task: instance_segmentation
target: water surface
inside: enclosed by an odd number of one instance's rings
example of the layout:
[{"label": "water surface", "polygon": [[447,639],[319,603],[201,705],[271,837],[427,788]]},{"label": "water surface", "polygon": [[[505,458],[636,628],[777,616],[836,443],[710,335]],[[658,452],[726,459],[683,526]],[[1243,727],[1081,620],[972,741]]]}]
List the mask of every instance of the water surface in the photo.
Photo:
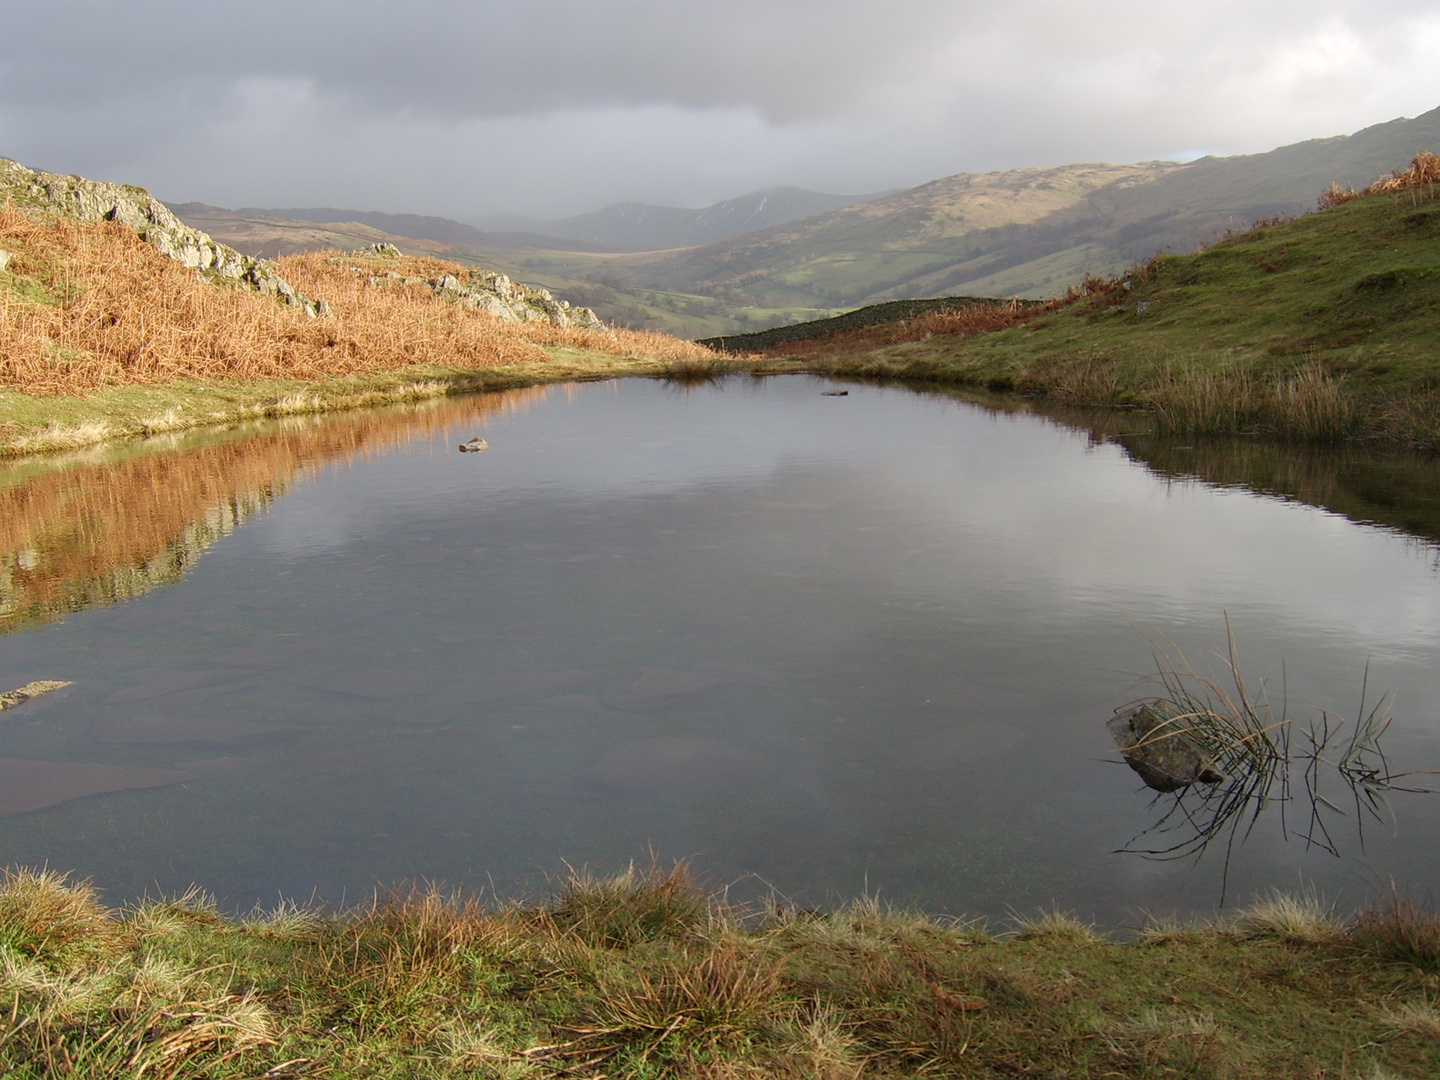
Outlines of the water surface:
[{"label": "water surface", "polygon": [[[846,397],[823,396],[828,384],[800,377],[727,381],[689,390],[638,380],[499,395],[175,439],[171,443],[10,466],[0,527],[0,690],[45,677],[76,685],[0,716],[0,864],[48,864],[94,876],[116,899],[200,883],[236,907],[284,895],[340,900],[407,877],[520,892],[571,865],[689,857],[707,879],[820,905],[865,890],[936,911],[996,913],[1055,903],[1115,925],[1148,910],[1207,910],[1219,900],[1220,859],[1165,865],[1113,853],[1155,817],[1149,794],[1115,755],[1103,725],[1151,663],[1146,634],[1170,637],[1207,668],[1231,618],[1251,680],[1286,678],[1291,698],[1354,714],[1367,661],[1371,691],[1394,691],[1391,758],[1403,765],[1440,764],[1440,578],[1423,508],[1437,489],[1424,459],[1404,459],[1405,484],[1370,483],[1363,507],[1336,476],[1401,468],[1354,451],[1333,467],[1128,436],[1113,439],[1037,416],[902,390],[851,386]],[[1230,895],[1307,883],[1357,903],[1382,880],[1433,888],[1440,859],[1440,798],[1399,797],[1396,824],[1368,830],[1364,849],[1342,829],[1343,860],[1284,842],[1272,816],[1231,861]],[[455,445],[480,433],[492,449],[461,455]]]}]

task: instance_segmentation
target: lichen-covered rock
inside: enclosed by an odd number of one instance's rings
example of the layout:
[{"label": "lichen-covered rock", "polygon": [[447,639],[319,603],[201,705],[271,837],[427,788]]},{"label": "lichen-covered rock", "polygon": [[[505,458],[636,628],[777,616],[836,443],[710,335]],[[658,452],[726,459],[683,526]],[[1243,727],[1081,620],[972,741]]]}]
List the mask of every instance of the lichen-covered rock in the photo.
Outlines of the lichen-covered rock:
[{"label": "lichen-covered rock", "polygon": [[8,159],[0,159],[0,196],[22,210],[53,213],[84,222],[111,220],[125,225],[162,254],[216,280],[261,293],[313,316],[330,314],[326,303],[305,297],[279,275],[269,261],[244,255],[180,221],[171,211],[142,188],[88,180],[78,177],[34,171]]},{"label": "lichen-covered rock", "polygon": [[[407,285],[425,284],[441,299],[474,310],[483,311],[507,322],[548,322],[557,327],[602,330],[607,329],[603,321],[589,308],[572,306],[566,301],[558,300],[546,290],[516,283],[505,274],[474,269],[463,277],[447,274],[432,278],[410,277],[391,270],[370,276],[369,282],[376,285],[389,281]],[[402,254],[390,244],[374,244],[353,254],[368,257],[381,256],[398,257]]]},{"label": "lichen-covered rock", "polygon": [[1196,783],[1214,784],[1225,781],[1226,775],[1215,767],[1215,755],[1207,750],[1190,720],[1167,710],[1163,702],[1151,701],[1119,712],[1106,724],[1124,759],[1149,788],[1161,792],[1172,792]]},{"label": "lichen-covered rock", "polygon": [[582,329],[605,329],[604,324],[590,308],[572,308],[568,302],[556,299],[547,290],[521,285],[502,273],[475,270],[463,279],[448,274],[427,282],[440,298],[476,310],[482,310],[506,321],[533,322],[547,321],[558,327],[572,327]]}]

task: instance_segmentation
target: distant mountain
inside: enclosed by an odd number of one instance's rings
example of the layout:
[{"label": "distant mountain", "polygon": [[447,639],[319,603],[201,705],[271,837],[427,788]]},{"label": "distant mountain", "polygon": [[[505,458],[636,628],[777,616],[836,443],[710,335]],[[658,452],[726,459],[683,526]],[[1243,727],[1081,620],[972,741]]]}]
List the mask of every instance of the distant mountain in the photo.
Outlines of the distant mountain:
[{"label": "distant mountain", "polygon": [[524,226],[530,231],[599,244],[616,250],[653,251],[695,246],[719,241],[870,200],[876,195],[839,196],[784,185],[745,194],[698,210],[625,202],[551,223],[527,219]]},{"label": "distant mountain", "polygon": [[722,240],[861,202],[876,196],[841,196],[782,186],[749,193],[699,210],[626,202],[558,221],[510,215],[487,220],[483,228],[442,217],[323,207],[295,208],[241,208],[233,213],[246,216],[307,221],[319,224],[357,223],[397,236],[428,240],[477,252],[501,250],[552,250],[606,252],[643,252],[695,246]]},{"label": "distant mountain", "polygon": [[[758,306],[850,306],[903,297],[965,294],[1040,296],[1056,294],[1088,273],[1108,274],[1159,249],[1188,251],[1232,228],[1244,228],[1256,219],[1307,212],[1329,182],[1360,185],[1389,170],[1403,167],[1421,150],[1440,149],[1440,108],[1416,118],[1394,120],[1351,135],[1306,141],[1262,154],[1126,166],[1082,165],[947,177],[910,190],[688,250],[606,259],[603,272],[626,285],[725,295],[739,292]],[[567,263],[566,272],[581,277],[583,259]]]},{"label": "distant mountain", "polygon": [[181,218],[246,253],[271,254],[328,247],[357,247],[381,238],[413,253],[431,251],[482,262],[591,306],[616,323],[695,335],[742,332],[892,299],[954,295],[1053,296],[1089,274],[1108,275],[1161,249],[1183,252],[1262,218],[1305,213],[1330,182],[1359,186],[1392,169],[1402,168],[1421,150],[1440,150],[1440,108],[1415,118],[1389,121],[1350,135],[1301,142],[1262,154],[1128,165],[1087,164],[945,177],[909,190],[866,199],[775,187],[693,211],[628,203],[555,222],[513,217],[493,220],[495,232],[443,218],[329,208],[225,211],[190,203],[173,207]]},{"label": "distant mountain", "polygon": [[603,245],[587,242],[576,243],[557,234],[517,231],[490,232],[448,218],[409,214],[398,214],[327,207],[297,208],[260,208],[247,207],[228,212],[243,217],[273,220],[305,221],[320,224],[356,223],[378,230],[390,236],[403,237],[443,244],[448,248],[477,253],[500,250],[572,250],[601,252],[614,250]]}]

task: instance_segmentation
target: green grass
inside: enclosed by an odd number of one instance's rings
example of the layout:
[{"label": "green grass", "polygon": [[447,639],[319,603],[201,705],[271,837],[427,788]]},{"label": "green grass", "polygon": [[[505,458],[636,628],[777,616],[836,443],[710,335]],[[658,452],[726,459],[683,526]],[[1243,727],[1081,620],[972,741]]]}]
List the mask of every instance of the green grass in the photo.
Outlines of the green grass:
[{"label": "green grass", "polygon": [[1306,1078],[1429,1077],[1440,1071],[1434,915],[1393,904],[1344,923],[1312,898],[1266,896],[1228,923],[1149,923],[1131,943],[1115,941],[1058,912],[1017,919],[1015,931],[992,934],[979,924],[932,919],[862,900],[830,912],[727,908],[695,889],[683,868],[577,876],[546,901],[493,906],[430,889],[402,891],[348,912],[322,912],[289,905],[228,919],[202,891],[107,912],[93,889],[50,872],[11,871],[0,882],[0,1073],[10,1077],[611,1077],[618,1078],[1085,1077]]},{"label": "green grass", "polygon": [[1440,201],[1423,191],[1362,198],[1337,207],[1228,238],[1194,255],[1160,257],[1109,288],[1100,288],[1028,326],[966,339],[946,337],[816,359],[814,365],[835,374],[951,382],[1046,395],[1077,404],[1137,406],[1155,410],[1161,429],[1208,434],[1258,430],[1296,439],[1325,440],[1372,433],[1426,446],[1440,445]]}]

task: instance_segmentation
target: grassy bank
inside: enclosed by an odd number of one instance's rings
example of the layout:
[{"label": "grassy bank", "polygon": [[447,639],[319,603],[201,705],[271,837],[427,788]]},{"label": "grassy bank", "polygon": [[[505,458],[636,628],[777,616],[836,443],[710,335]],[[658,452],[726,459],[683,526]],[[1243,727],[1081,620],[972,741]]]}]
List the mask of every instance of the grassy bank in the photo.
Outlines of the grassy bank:
[{"label": "grassy bank", "polygon": [[1435,157],[1423,154],[1408,173],[1387,179],[1367,193],[1327,193],[1328,208],[1294,220],[1268,223],[1189,256],[1161,256],[1112,281],[1090,280],[1069,303],[1018,327],[980,334],[933,333],[918,340],[878,345],[864,339],[837,339],[791,354],[814,369],[839,375],[946,382],[1043,395],[1076,404],[1131,406],[1152,410],[1162,431],[1208,434],[1252,431],[1305,440],[1333,440],[1368,434],[1429,447],[1440,446],[1440,174]]},{"label": "grassy bank", "polygon": [[635,376],[689,380],[751,365],[707,355],[699,359],[665,358],[639,353],[623,355],[562,347],[544,348],[541,358],[521,363],[469,368],[431,363],[322,379],[178,379],[156,384],[110,386],[84,394],[36,395],[0,388],[0,458],[71,449],[108,441],[260,419],[348,410],[462,394],[550,384]]},{"label": "grassy bank", "polygon": [[0,453],[24,453],[247,418],[357,407],[459,392],[620,375],[662,375],[673,369],[724,363],[701,346],[659,334],[504,320],[440,297],[425,281],[469,272],[455,263],[371,253],[301,255],[279,260],[276,268],[304,292],[325,300],[332,314],[316,319],[258,294],[211,283],[142,242],[131,230],[112,222],[81,223],[53,215],[34,216],[0,207],[0,247],[10,256],[0,271]]},{"label": "grassy bank", "polygon": [[1018,919],[1004,932],[893,911],[866,900],[829,913],[792,910],[737,911],[706,899],[679,870],[572,879],[544,904],[493,906],[422,889],[336,915],[288,905],[243,919],[223,918],[201,893],[106,912],[92,889],[45,872],[11,871],[0,885],[0,1069],[13,1077],[868,1077],[905,1076],[1419,1078],[1440,1072],[1440,921],[1399,900],[1342,924],[1313,900],[1270,895],[1223,924],[1180,926],[1150,923],[1128,944],[1107,939],[1062,914]]}]

